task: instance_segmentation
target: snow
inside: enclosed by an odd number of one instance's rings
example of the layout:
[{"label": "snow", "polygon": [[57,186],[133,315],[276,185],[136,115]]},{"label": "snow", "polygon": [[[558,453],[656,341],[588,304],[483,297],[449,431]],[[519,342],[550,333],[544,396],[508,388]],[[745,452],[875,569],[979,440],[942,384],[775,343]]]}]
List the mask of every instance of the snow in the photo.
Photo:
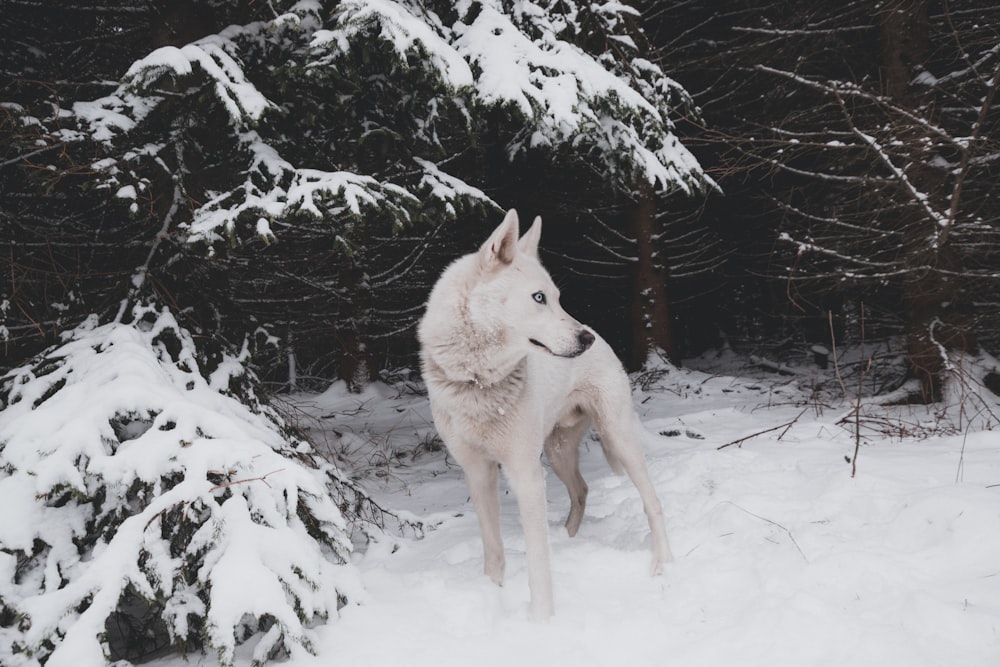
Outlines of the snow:
[{"label": "snow", "polygon": [[[348,213],[356,217],[373,208],[390,207],[404,220],[409,214],[401,203],[417,201],[415,196],[403,188],[371,177],[346,171],[331,172],[313,169],[296,169],[253,130],[240,135],[240,141],[252,157],[248,173],[254,176],[245,180],[236,190],[217,195],[196,210],[192,222],[188,224],[188,240],[192,242],[211,241],[234,234],[239,220],[248,212],[262,212],[274,219],[305,214],[321,220],[329,214]],[[255,233],[269,243],[275,240],[269,225],[262,227],[259,216],[254,227]],[[332,198],[336,205],[329,206]]]},{"label": "snow", "polygon": [[[618,155],[627,156],[621,161],[633,166],[639,178],[665,190],[679,187],[689,190],[693,181],[708,184],[695,157],[675,139],[672,122],[666,117],[666,94],[643,82],[639,76],[627,76],[610,70],[605,63],[559,37],[561,17],[548,18],[547,13],[534,3],[525,3],[509,16],[498,2],[485,2],[469,23],[458,22],[453,28],[457,38],[454,45],[476,70],[476,100],[486,107],[512,105],[535,124],[526,141],[512,147],[514,153],[526,147],[589,144],[596,146],[608,162],[615,162]],[[636,73],[657,78],[666,89],[670,82],[649,60],[639,59],[633,64]],[[621,10],[615,5],[605,5],[600,11],[613,14]],[[632,174],[618,174],[627,182]],[[613,165],[611,171],[625,171]]]},{"label": "snow", "polygon": [[257,220],[256,227],[256,232],[257,236],[269,243],[273,242],[275,240],[275,236],[271,230],[270,223],[267,219],[262,217]]},{"label": "snow", "polygon": [[454,216],[456,210],[455,205],[461,198],[482,202],[497,208],[501,207],[484,192],[460,179],[445,172],[432,162],[415,156],[414,160],[423,172],[420,183],[421,188],[428,192],[429,196],[445,203],[446,210]]},{"label": "snow", "polygon": [[165,46],[157,49],[132,64],[113,93],[97,100],[76,102],[73,106],[73,113],[96,141],[110,143],[120,135],[132,131],[158,108],[164,97],[155,93],[163,77],[178,78],[188,76],[198,69],[211,80],[218,99],[226,110],[234,127],[241,128],[249,122],[259,120],[263,113],[273,106],[245,76],[240,61],[231,54],[239,52],[232,40],[221,34],[212,35],[182,47]]},{"label": "snow", "polygon": [[117,198],[129,199],[136,200],[137,194],[135,186],[129,185],[120,187],[114,196]]},{"label": "snow", "polygon": [[[445,30],[439,19],[431,11],[423,11],[423,15],[418,18],[405,4],[386,0],[350,0],[339,3],[336,14],[336,28],[332,30],[320,30],[313,36],[312,48],[323,48],[333,40],[343,52],[348,50],[350,42],[367,38],[370,26],[378,25],[381,38],[392,45],[402,61],[406,62],[411,52],[423,61],[423,66],[438,70],[446,84],[452,88],[459,88],[472,85],[473,77],[469,66],[441,35]],[[421,11],[420,7],[413,7],[413,11]]]},{"label": "snow", "polygon": [[179,78],[191,74],[197,64],[215,84],[215,91],[233,120],[237,121],[245,115],[256,120],[270,105],[266,98],[246,79],[240,63],[230,55],[229,51],[237,51],[231,42],[220,36],[211,36],[182,47],[167,46],[156,49],[145,57],[134,62],[124,76],[127,85],[143,88],[153,85],[168,71]]},{"label": "snow", "polygon": [[[571,540],[562,527],[569,504],[561,484],[549,474],[549,520],[557,614],[547,623],[530,622],[524,544],[513,498],[503,486],[502,525],[508,564],[504,587],[496,587],[483,575],[479,527],[460,471],[435,438],[427,403],[412,382],[371,386],[353,395],[340,382],[322,394],[296,394],[283,406],[323,453],[371,493],[380,505],[424,522],[423,538],[379,535],[345,565],[332,569],[315,549],[289,553],[296,538],[284,501],[315,484],[289,469],[290,461],[254,441],[273,439],[252,418],[215,415],[226,399],[213,397],[202,407],[169,408],[95,440],[122,439],[116,456],[92,450],[87,474],[123,480],[156,478],[169,464],[150,460],[160,449],[199,470],[238,468],[235,493],[191,539],[191,548],[210,547],[202,576],[212,575],[211,626],[218,646],[230,646],[227,632],[246,614],[274,613],[286,632],[291,667],[329,664],[412,665],[762,665],[994,665],[1000,656],[1000,448],[996,446],[996,397],[952,393],[949,411],[983,404],[976,424],[946,420],[939,409],[865,407],[869,427],[863,433],[855,478],[850,475],[855,439],[831,372],[802,366],[791,379],[744,367],[733,376],[731,357],[721,356],[713,373],[656,366],[632,379],[651,476],[663,502],[675,560],[659,578],[648,576],[649,536],[640,500],[629,480],[611,474],[595,440],[586,440],[581,464],[591,492],[580,533]],[[95,614],[50,616],[67,599],[93,590],[92,608],[113,605],[122,580],[172,591],[168,622],[183,633],[188,612],[206,614],[203,602],[172,577],[180,563],[144,527],[179,500],[211,492],[201,474],[163,493],[122,527],[107,546],[78,563],[70,538],[83,530],[82,515],[30,504],[0,517],[0,533],[8,547],[26,546],[43,529],[60,569],[45,572],[47,593],[21,602],[50,621],[32,628],[32,637],[58,624],[66,635],[51,665],[74,654],[79,664],[100,664],[92,637],[104,627]],[[97,327],[81,338],[72,367],[107,388],[88,399],[71,394],[79,378],[42,404],[47,411],[29,419],[20,407],[39,398],[27,393],[3,413],[8,462],[37,473],[0,479],[5,496],[30,498],[60,483],[88,485],[71,459],[91,442],[72,413],[144,413],[151,386],[166,386],[157,376],[178,371],[151,363],[133,342],[174,324],[162,315],[150,332]],[[278,633],[269,631],[234,649],[235,665],[246,665],[265,654]],[[305,608],[329,612],[328,623],[302,625],[282,600],[291,595]],[[215,656],[161,657],[151,663],[163,667],[215,664]],[[212,440],[192,434],[188,447],[166,448],[192,420],[213,434]],[[153,557],[142,572],[119,543],[142,544]],[[103,335],[118,357],[89,369],[102,355],[86,346]],[[60,432],[60,450],[38,441],[32,456],[29,435],[51,429]],[[344,521],[332,505],[316,502],[315,517],[341,527]],[[8,582],[17,564],[12,556],[0,555],[0,572]],[[336,589],[349,591],[347,606],[335,612],[330,599]],[[23,582],[9,591],[21,597],[29,583]],[[70,574],[71,585],[57,590],[59,578]],[[55,516],[67,517],[69,525],[50,525]],[[44,387],[27,381],[23,393]]]},{"label": "snow", "polygon": [[[321,448],[335,455],[386,505],[419,515],[430,529],[423,539],[382,540],[353,558],[366,592],[362,603],[343,608],[337,621],[316,629],[316,656],[302,656],[287,663],[299,667],[330,663],[443,667],[450,665],[643,665],[879,666],[996,665],[1000,659],[1000,456],[994,431],[925,430],[920,437],[869,436],[861,445],[856,478],[847,460],[854,452],[854,436],[839,423],[846,406],[812,400],[802,380],[744,378],[675,369],[635,390],[650,470],[665,507],[675,560],[660,578],[648,577],[648,528],[632,484],[608,471],[598,446],[590,440],[581,461],[591,494],[580,534],[570,540],[561,526],[569,505],[559,481],[549,474],[549,517],[557,614],[547,623],[530,622],[523,540],[513,499],[503,487],[502,516],[508,563],[505,585],[498,589],[483,576],[479,530],[459,469],[433,444],[426,400],[379,385],[353,396],[339,384],[323,395],[298,395],[292,400]],[[934,414],[910,408],[885,409],[887,417],[930,423]],[[727,443],[787,422],[793,425],[723,448]],[[161,660],[160,667],[181,667],[178,660]]]},{"label": "snow", "polygon": [[155,109],[162,99],[156,96],[142,96],[130,94],[125,86],[121,86],[116,93],[97,100],[77,102],[73,104],[73,111],[83,126],[88,128],[93,140],[100,142],[110,142],[118,135],[132,130]]}]

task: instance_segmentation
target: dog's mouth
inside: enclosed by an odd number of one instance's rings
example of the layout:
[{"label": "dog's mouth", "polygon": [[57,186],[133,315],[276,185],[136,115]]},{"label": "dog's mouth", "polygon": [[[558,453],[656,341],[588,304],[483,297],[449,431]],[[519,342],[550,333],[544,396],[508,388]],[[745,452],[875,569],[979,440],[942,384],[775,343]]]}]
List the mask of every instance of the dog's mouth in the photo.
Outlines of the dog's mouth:
[{"label": "dog's mouth", "polygon": [[556,353],[543,343],[533,338],[529,338],[529,342],[535,346],[554,356],[564,358],[574,358],[579,356],[589,348],[589,345],[567,353]]},{"label": "dog's mouth", "polygon": [[529,338],[529,342],[534,345],[550,353],[551,355],[552,351],[548,347],[536,339],[532,338]]}]

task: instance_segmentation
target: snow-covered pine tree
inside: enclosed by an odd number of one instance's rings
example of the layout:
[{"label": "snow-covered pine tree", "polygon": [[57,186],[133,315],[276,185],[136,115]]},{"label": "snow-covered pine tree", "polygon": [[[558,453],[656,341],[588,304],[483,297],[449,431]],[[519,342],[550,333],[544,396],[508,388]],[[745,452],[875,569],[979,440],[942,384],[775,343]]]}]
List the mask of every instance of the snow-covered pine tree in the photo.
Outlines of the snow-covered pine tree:
[{"label": "snow-covered pine tree", "polygon": [[[488,194],[525,155],[585,169],[614,193],[692,191],[708,183],[698,164],[675,136],[670,114],[691,104],[685,92],[637,50],[634,11],[619,3],[348,1],[273,3],[281,14],[221,31],[185,45],[164,47],[133,63],[113,94],[74,106],[74,114],[91,138],[103,142],[108,158],[99,163],[106,187],[143,209],[143,200],[173,201],[160,217],[165,234],[205,248],[227,272],[219,279],[218,320],[233,332],[262,324],[289,348],[280,352],[324,377],[336,373],[350,382],[380,366],[400,348],[398,335],[412,329],[431,281],[454,248],[443,247],[441,225],[455,231],[458,215],[492,223],[500,207]],[[498,149],[507,165],[499,167],[491,160]],[[286,368],[285,359],[273,359],[271,369]]]},{"label": "snow-covered pine tree", "polygon": [[166,648],[215,652],[221,665],[232,664],[236,647],[249,640],[254,662],[312,650],[308,626],[336,615],[338,607],[358,599],[358,583],[352,566],[344,564],[352,548],[352,531],[378,529],[388,515],[290,430],[275,411],[261,402],[246,366],[247,350],[207,357],[167,310],[138,305],[123,322],[100,325],[95,316],[67,336],[66,342],[5,377],[0,385],[0,504],[7,508],[0,523],[0,661],[5,665],[98,666],[117,659],[132,659]]}]

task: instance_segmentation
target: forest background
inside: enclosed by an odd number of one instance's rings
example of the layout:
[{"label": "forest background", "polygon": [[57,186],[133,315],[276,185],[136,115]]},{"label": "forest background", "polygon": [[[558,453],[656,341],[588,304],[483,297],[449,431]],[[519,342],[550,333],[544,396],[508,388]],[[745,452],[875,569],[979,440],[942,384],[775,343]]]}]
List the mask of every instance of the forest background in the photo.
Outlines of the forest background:
[{"label": "forest background", "polygon": [[[998,353],[1000,208],[995,189],[1000,162],[1000,10],[995,3],[917,0],[829,3],[810,0],[709,2],[371,2],[218,0],[4,1],[0,19],[0,244],[0,405],[9,420],[56,405],[83,374],[87,357],[124,349],[121,326],[177,386],[228,398],[268,423],[278,439],[262,446],[317,473],[295,487],[302,503],[290,514],[294,530],[344,557],[343,524],[382,514],[332,467],[314,460],[266,403],[268,394],[322,388],[338,378],[357,392],[371,381],[416,377],[415,327],[430,287],[448,261],[474,248],[510,207],[545,220],[542,259],[563,287],[565,309],[606,336],[631,371],[657,353],[677,364],[711,350],[731,350],[780,371],[825,360],[824,349],[880,344],[878,357],[858,356],[869,391],[902,402],[939,402],[960,359]],[[128,442],[176,430],[181,446],[145,477],[119,466],[94,472],[92,448],[65,457],[69,467],[30,492],[53,512],[77,506],[86,516],[62,537],[0,535],[13,574],[0,611],[0,637],[11,636],[14,655],[44,658],[66,639],[65,608],[101,617],[177,598],[177,586],[193,587],[188,608],[172,611],[171,641],[231,652],[244,618],[204,615],[212,600],[197,578],[145,586],[138,575],[101,611],[92,581],[45,624],[35,593],[69,589],[70,573],[133,518],[163,517],[162,536],[177,559],[239,489],[220,491],[240,468],[204,463],[200,488],[160,506],[154,498],[198,476],[175,461],[214,432],[185,408],[170,418],[160,396],[103,405],[98,440],[111,458]],[[0,484],[43,464],[46,451],[13,430],[0,432]],[[295,619],[328,612],[294,594],[290,614],[269,613],[266,628],[279,628],[261,653],[296,644]],[[1000,375],[993,362],[977,365],[975,381],[1000,392]],[[122,495],[111,499],[110,473],[126,475]],[[259,522],[261,499],[249,496],[247,514]],[[340,501],[335,509],[318,501],[323,486]],[[196,517],[166,511],[181,504],[200,508]],[[138,559],[149,582],[157,555]],[[285,582],[310,575],[297,564]]]},{"label": "forest background", "polygon": [[[546,264],[566,284],[568,310],[602,331],[633,370],[657,347],[675,362],[727,344],[743,353],[802,356],[813,344],[899,337],[899,364],[885,368],[886,387],[919,378],[918,400],[937,400],[945,350],[993,349],[997,341],[997,109],[997,8],[990,3],[857,2],[834,8],[813,2],[639,3],[634,13],[613,4],[529,3],[552,19],[531,29],[552,31],[596,57],[670,115],[665,127],[642,130],[677,135],[696,158],[667,177],[644,170],[634,137],[602,136],[599,123],[543,128],[552,99],[474,100],[414,32],[408,52],[382,23],[400,19],[332,3],[318,14],[352,11],[351,43],[344,52],[296,43],[287,24],[254,35],[222,32],[230,25],[257,25],[279,14],[269,3],[208,0],[201,2],[67,3],[59,13],[32,2],[6,2],[3,126],[0,368],[14,368],[94,312],[114,316],[141,266],[145,289],[189,319],[206,338],[240,344],[248,332],[259,332],[253,365],[275,387],[344,379],[356,384],[414,364],[413,326],[431,282],[448,260],[469,250],[507,207],[546,220]],[[239,52],[224,75],[190,62],[183,73],[163,62],[132,66],[160,46],[181,46],[216,35],[216,52]],[[323,196],[267,209],[291,177]],[[376,179],[326,182],[293,172],[305,168]],[[604,100],[609,115],[645,112]],[[260,98],[242,99],[236,81],[256,86]],[[267,165],[262,146],[277,151],[284,165]],[[423,4],[447,20],[450,5]],[[587,106],[581,87],[566,104]],[[79,103],[105,105],[99,119]]]}]

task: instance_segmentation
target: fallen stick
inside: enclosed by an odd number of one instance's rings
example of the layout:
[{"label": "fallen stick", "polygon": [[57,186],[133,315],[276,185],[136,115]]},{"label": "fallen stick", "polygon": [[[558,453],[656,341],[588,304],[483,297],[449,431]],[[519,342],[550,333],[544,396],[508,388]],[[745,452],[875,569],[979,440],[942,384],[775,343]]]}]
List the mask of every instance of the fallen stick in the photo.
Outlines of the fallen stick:
[{"label": "fallen stick", "polygon": [[781,429],[785,429],[778,437],[779,441],[784,436],[785,432],[793,426],[809,407],[802,410],[798,415],[790,421],[786,423],[760,431],[736,440],[727,443],[717,447],[717,451],[733,445],[740,445],[745,441],[764,434]]}]

